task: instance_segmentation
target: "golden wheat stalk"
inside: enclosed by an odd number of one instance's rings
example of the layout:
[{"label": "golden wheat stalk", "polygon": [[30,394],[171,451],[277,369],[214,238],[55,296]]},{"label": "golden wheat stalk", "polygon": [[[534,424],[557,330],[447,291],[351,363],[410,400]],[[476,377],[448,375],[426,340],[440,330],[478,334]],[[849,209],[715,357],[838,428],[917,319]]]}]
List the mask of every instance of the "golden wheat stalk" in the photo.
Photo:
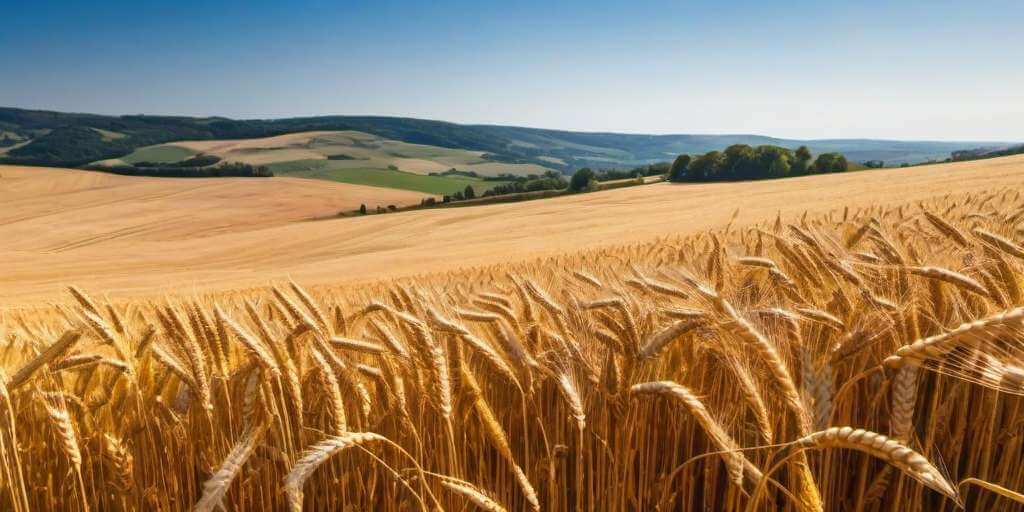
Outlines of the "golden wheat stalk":
[{"label": "golden wheat stalk", "polygon": [[215,508],[222,507],[222,501],[232,483],[243,466],[252,454],[264,431],[263,427],[250,427],[237,442],[216,471],[203,485],[203,495],[192,510],[196,512],[212,512]]},{"label": "golden wheat stalk", "polygon": [[301,457],[290,469],[284,480],[284,487],[289,508],[293,512],[300,512],[303,508],[303,488],[306,481],[318,467],[335,455],[349,448],[356,446],[363,446],[371,443],[384,441],[388,439],[373,432],[349,432],[344,434],[327,438],[317,443],[306,450]]},{"label": "golden wheat stalk", "polygon": [[38,369],[63,355],[80,339],[81,335],[79,331],[72,330],[66,332],[56,341],[47,347],[44,351],[24,365],[14,374],[6,384],[6,388],[8,392],[12,392],[22,385],[27,382]]},{"label": "golden wheat stalk", "polygon": [[883,460],[924,485],[956,501],[960,500],[959,495],[952,485],[940,471],[923,456],[899,442],[877,433],[850,427],[834,427],[800,438],[794,443],[797,447],[811,449],[824,449],[839,448],[856,450]]},{"label": "golden wheat stalk", "polygon": [[683,405],[691,414],[720,452],[728,470],[732,482],[737,485],[742,485],[744,477],[755,484],[761,480],[762,474],[739,450],[739,445],[726,432],[712,416],[702,401],[687,388],[674,382],[667,381],[641,383],[633,385],[630,389],[630,394],[653,394],[668,397]]}]

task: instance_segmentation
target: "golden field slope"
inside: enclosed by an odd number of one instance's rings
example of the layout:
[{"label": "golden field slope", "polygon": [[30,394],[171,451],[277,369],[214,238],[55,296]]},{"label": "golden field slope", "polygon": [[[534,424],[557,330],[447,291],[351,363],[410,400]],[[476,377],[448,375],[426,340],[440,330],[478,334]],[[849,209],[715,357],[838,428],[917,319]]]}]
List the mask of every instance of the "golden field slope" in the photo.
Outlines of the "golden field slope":
[{"label": "golden field slope", "polygon": [[[48,280],[45,260],[70,262],[89,253],[99,255],[117,250],[128,251],[120,255],[129,260],[144,261],[147,255],[132,248],[147,246],[153,255],[171,255],[180,243],[204,243],[226,233],[241,234],[333,215],[358,208],[360,204],[414,204],[422,200],[423,194],[383,188],[287,178],[236,179],[232,178],[177,179],[122,176],[97,172],[44,168],[0,166],[0,286],[3,290],[1,303],[17,294],[20,268],[42,281]],[[104,272],[95,267],[91,271],[115,276],[120,270],[109,268]],[[22,266],[35,260],[42,265]]]},{"label": "golden field slope", "polygon": [[1019,510],[1024,504],[1024,447],[1024,248],[1017,228],[1024,219],[1024,194],[1017,184],[896,205],[831,206],[828,214],[795,214],[623,246],[361,286],[323,287],[310,294],[298,285],[201,297],[170,296],[108,304],[72,287],[72,304],[0,315],[0,508],[12,510],[489,510],[493,511],[774,510],[824,511]]},{"label": "golden field slope", "polygon": [[[65,179],[115,179],[109,176],[58,170],[32,187],[36,192],[26,199],[15,181],[0,177],[0,270],[0,307],[59,297],[65,284],[72,283],[115,296],[225,290],[261,285],[290,276],[308,285],[353,282],[449,270],[470,265],[484,265],[601,246],[645,241],[657,236],[694,232],[726,225],[737,211],[737,226],[774,217],[778,211],[787,216],[839,208],[908,202],[960,191],[981,191],[1018,184],[1024,169],[1024,156],[961,163],[756,182],[688,185],[659,184],[538,201],[467,208],[442,209],[312,222],[292,222],[316,213],[308,197],[281,192],[278,183],[303,183],[306,194],[330,189],[328,184],[310,181],[223,179],[223,193],[239,188],[250,191],[239,195],[196,194],[188,208],[173,208],[173,195],[164,208],[147,208],[145,217],[136,218],[140,202],[113,201],[84,213],[71,210],[57,218],[51,215],[75,204],[63,190]],[[206,181],[160,181],[179,187],[197,187]],[[99,204],[106,193],[99,187],[90,203]],[[110,227],[96,221],[95,216],[116,220]],[[173,236],[153,236],[152,230],[168,230]],[[0,167],[0,175],[8,176],[19,171]],[[324,214],[336,212],[333,203]]]},{"label": "golden field slope", "polygon": [[[164,241],[188,238],[204,238],[220,232],[244,232],[328,216],[358,208],[360,204],[413,204],[422,199],[423,194],[373,187],[316,182],[289,178],[218,178],[184,179],[122,176],[98,172],[44,168],[0,166],[0,219],[9,247],[21,250],[55,253],[120,238],[136,241]],[[38,234],[45,231],[52,235],[42,239]]]}]

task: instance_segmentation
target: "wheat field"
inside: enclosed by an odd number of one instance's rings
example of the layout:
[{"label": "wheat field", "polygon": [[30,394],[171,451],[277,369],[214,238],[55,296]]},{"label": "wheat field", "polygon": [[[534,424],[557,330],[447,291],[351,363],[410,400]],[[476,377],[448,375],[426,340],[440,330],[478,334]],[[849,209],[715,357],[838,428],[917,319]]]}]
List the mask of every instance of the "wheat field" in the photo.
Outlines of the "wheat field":
[{"label": "wheat field", "polygon": [[286,281],[270,289],[113,300],[98,300],[103,291],[67,286],[67,302],[8,309],[1,318],[0,504],[7,510],[551,510],[1019,510],[1024,504],[1024,416],[1020,413],[1024,391],[1024,251],[1018,226],[1024,218],[1024,198],[1017,186],[909,201],[775,217],[744,225],[731,221],[717,228],[513,263],[500,263],[361,284],[309,287]]},{"label": "wheat field", "polygon": [[[608,246],[649,242],[658,237],[687,235],[721,228],[732,220],[735,226],[746,226],[782,214],[786,219],[846,206],[854,209],[932,199],[953,191],[977,193],[1020,185],[1024,156],[909,168],[733,183],[680,184],[664,183],[533,201],[466,208],[449,208],[341,219],[334,218],[341,207],[368,201],[351,186],[288,178],[176,180],[116,176],[82,171],[0,166],[0,307],[17,307],[55,300],[69,283],[113,299],[220,292],[265,286],[269,282],[293,279],[307,287],[357,284],[558,255]],[[372,194],[368,207],[387,200]],[[410,194],[373,188],[386,194]]]}]

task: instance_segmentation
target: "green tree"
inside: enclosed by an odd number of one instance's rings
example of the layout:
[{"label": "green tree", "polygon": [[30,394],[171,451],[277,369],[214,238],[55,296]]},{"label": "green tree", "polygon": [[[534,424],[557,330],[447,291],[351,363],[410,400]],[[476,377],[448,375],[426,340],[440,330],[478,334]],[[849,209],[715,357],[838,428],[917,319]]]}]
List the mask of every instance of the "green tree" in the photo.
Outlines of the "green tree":
[{"label": "green tree", "polygon": [[792,154],[788,149],[776,146],[766,145],[757,147],[756,151],[757,167],[761,177],[776,178],[789,176],[791,168]]},{"label": "green tree", "polygon": [[467,185],[463,193],[464,198],[468,200],[473,199],[477,196],[475,196],[475,191],[471,185]]},{"label": "green tree", "polygon": [[696,181],[712,180],[718,177],[719,170],[723,167],[725,160],[724,156],[719,151],[711,151],[693,160],[688,167],[687,178]]},{"label": "green tree", "polygon": [[812,168],[816,172],[820,173],[839,172],[843,172],[848,170],[848,162],[844,155],[832,152],[834,153],[822,153],[816,158]]},{"label": "green tree", "polygon": [[596,174],[589,168],[581,168],[574,173],[570,180],[569,187],[568,187],[571,192],[579,192],[592,190],[596,184]]},{"label": "green tree", "polygon": [[849,166],[848,161],[844,155],[840,154],[838,157],[834,166],[834,172],[844,172],[848,170]]},{"label": "green tree", "polygon": [[359,213],[363,215],[367,214],[367,209],[365,204],[361,204],[359,209]]},{"label": "green tree", "polygon": [[668,180],[674,182],[684,181],[687,176],[687,170],[692,160],[690,156],[686,154],[681,154],[675,159],[670,168],[668,174]]},{"label": "green tree", "polygon": [[744,144],[738,144],[727,147],[724,153],[724,162],[723,167],[719,173],[719,178],[730,179],[750,179],[757,178],[757,172],[756,155],[755,151],[751,146]]},{"label": "green tree", "polygon": [[796,175],[801,175],[806,174],[809,170],[811,161],[813,157],[807,146],[800,146],[795,152],[795,158],[791,167],[791,174]]}]

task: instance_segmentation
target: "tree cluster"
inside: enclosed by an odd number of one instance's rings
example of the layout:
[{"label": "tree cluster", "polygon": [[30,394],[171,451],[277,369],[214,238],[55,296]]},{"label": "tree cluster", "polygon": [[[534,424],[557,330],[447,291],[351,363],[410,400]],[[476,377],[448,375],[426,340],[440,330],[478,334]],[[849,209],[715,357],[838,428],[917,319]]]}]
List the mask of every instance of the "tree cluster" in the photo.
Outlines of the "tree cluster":
[{"label": "tree cluster", "polygon": [[443,196],[443,202],[448,203],[454,201],[459,201],[475,199],[476,195],[474,188],[470,185],[466,185],[465,189],[462,191],[457,191],[453,194]]},{"label": "tree cluster", "polygon": [[571,192],[583,192],[592,190],[596,187],[597,181],[597,174],[589,168],[584,167],[576,171],[571,178],[569,183],[568,190]]},{"label": "tree cluster", "polygon": [[442,172],[431,172],[427,174],[433,176],[456,176],[467,177],[477,179],[485,179],[474,171],[469,171],[459,170],[455,168],[451,168],[447,170]]},{"label": "tree cluster", "polygon": [[186,167],[171,165],[165,165],[157,167],[111,166],[102,166],[96,165],[87,167],[87,169],[124,175],[136,176],[200,178],[219,177],[273,177],[273,173],[267,166],[255,166],[243,163],[222,163],[224,164],[207,167]]},{"label": "tree cluster", "polygon": [[807,146],[801,146],[796,150],[770,145],[763,145],[755,147],[743,144],[735,144],[722,151],[712,151],[699,156],[681,155],[675,159],[668,171],[668,180],[677,182],[755,180],[847,171],[850,165],[844,155],[837,153],[822,153],[812,160],[813,156]]},{"label": "tree cluster", "polygon": [[558,190],[565,189],[568,185],[564,177],[559,173],[552,171],[548,171],[541,175],[532,175],[525,177],[511,177],[505,178],[513,180],[507,183],[500,184],[484,192],[483,197],[547,190]]},{"label": "tree cluster", "polygon": [[670,167],[669,163],[665,162],[659,162],[627,169],[609,169],[598,171],[596,177],[597,181],[601,182],[633,178],[665,175],[669,171]]}]

